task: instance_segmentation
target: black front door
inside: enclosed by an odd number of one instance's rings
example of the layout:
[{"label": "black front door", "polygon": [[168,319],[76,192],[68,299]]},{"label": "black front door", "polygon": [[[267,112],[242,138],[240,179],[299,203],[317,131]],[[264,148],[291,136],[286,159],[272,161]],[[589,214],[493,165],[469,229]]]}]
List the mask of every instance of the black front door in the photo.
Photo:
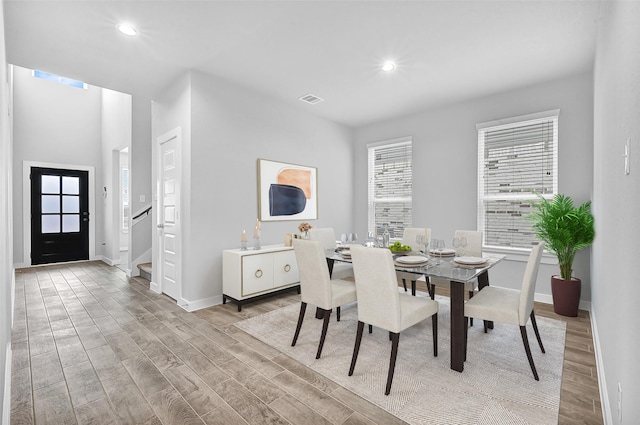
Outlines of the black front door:
[{"label": "black front door", "polygon": [[32,265],[89,259],[89,219],[88,196],[88,172],[86,171],[31,167],[31,261]]}]

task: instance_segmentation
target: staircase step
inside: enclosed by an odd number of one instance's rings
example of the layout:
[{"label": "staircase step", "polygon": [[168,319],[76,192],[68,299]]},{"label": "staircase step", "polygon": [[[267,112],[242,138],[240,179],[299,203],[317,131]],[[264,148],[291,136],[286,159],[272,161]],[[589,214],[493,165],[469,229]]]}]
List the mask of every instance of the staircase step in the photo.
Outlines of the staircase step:
[{"label": "staircase step", "polygon": [[137,266],[140,270],[140,276],[148,280],[151,280],[152,268],[152,263],[142,263],[137,265]]}]

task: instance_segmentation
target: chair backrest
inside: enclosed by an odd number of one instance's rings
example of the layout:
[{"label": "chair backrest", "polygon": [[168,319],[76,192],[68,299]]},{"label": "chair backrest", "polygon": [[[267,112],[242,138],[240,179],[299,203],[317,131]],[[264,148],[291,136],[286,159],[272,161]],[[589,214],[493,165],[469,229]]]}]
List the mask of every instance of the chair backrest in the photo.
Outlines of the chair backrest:
[{"label": "chair backrest", "polygon": [[301,291],[301,301],[312,304],[324,309],[330,309],[332,296],[330,278],[324,249],[319,241],[294,239],[293,244],[298,267]]},{"label": "chair backrest", "polygon": [[313,228],[309,230],[309,237],[311,240],[315,240],[319,241],[325,250],[331,249],[332,250],[336,248],[336,238],[335,233],[333,228]]},{"label": "chair backrest", "polygon": [[431,236],[431,232],[430,228],[405,228],[403,233],[402,244],[404,245],[411,246],[413,251],[417,247],[416,238],[417,235],[421,234],[425,235],[427,243],[429,241]]},{"label": "chair backrest", "polygon": [[467,245],[464,249],[464,255],[467,256],[482,257],[482,231],[455,230],[454,237],[465,237],[467,241]]},{"label": "chair backrest", "polygon": [[383,248],[369,248],[361,246],[352,246],[350,250],[353,264],[358,304],[358,320],[393,332],[399,332],[401,324],[401,314],[399,300],[398,284],[391,251]]},{"label": "chair backrest", "polygon": [[541,242],[532,248],[526,267],[524,275],[520,297],[518,317],[519,317],[519,325],[525,326],[533,308],[535,288],[539,266],[544,248],[544,242]]}]

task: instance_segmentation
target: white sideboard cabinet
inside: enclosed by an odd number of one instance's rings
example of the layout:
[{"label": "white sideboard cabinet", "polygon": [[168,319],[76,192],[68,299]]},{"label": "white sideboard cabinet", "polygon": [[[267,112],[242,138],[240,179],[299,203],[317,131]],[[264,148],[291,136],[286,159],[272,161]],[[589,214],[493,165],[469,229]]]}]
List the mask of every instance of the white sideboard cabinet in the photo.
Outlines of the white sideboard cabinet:
[{"label": "white sideboard cabinet", "polygon": [[228,299],[237,302],[239,312],[243,304],[253,300],[295,288],[300,293],[298,268],[293,248],[282,245],[263,246],[260,250],[248,249],[244,251],[237,249],[223,251],[223,305]]}]

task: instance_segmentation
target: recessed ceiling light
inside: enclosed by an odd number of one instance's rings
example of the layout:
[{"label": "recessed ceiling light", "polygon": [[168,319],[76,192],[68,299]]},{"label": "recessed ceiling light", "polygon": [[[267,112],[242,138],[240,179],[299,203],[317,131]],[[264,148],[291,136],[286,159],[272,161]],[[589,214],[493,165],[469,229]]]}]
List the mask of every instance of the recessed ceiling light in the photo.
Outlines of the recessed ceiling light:
[{"label": "recessed ceiling light", "polygon": [[384,71],[389,72],[394,70],[396,66],[394,62],[388,61],[383,64],[382,69]]},{"label": "recessed ceiling light", "polygon": [[137,30],[132,26],[130,24],[126,24],[122,23],[124,24],[119,24],[117,27],[119,31],[126,35],[133,36],[137,34]]}]

